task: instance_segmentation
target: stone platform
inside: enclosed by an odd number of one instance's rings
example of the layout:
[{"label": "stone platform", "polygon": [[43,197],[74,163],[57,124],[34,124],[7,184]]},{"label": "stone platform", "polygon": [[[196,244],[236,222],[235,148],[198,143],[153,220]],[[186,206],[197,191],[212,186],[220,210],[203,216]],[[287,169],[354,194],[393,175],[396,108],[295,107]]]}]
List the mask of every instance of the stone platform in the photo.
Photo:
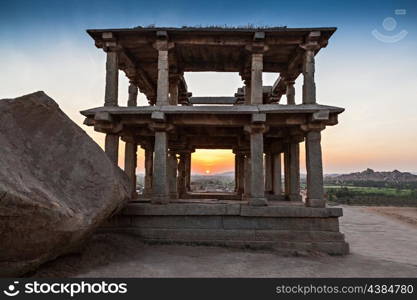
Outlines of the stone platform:
[{"label": "stone platform", "polygon": [[349,247],[339,229],[338,218],[343,214],[341,208],[315,208],[305,207],[303,202],[271,201],[269,206],[261,207],[251,207],[245,201],[188,199],[186,200],[178,200],[165,205],[156,205],[146,201],[131,202],[124,208],[120,214],[115,216],[104,225],[101,230],[105,231],[127,233],[139,236],[143,241],[151,243],[174,243],[236,247],[244,247],[258,249],[269,249],[285,254],[305,254],[319,252],[335,255],[349,254]]}]

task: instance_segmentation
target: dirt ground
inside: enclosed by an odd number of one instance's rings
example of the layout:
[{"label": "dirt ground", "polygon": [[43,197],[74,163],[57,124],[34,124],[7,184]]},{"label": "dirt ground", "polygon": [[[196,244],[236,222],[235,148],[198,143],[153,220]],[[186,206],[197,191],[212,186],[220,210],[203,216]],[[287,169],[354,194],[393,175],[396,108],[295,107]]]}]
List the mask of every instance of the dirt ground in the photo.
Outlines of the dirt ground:
[{"label": "dirt ground", "polygon": [[398,220],[401,221],[417,226],[417,207],[368,207],[369,210]]},{"label": "dirt ground", "polygon": [[344,206],[344,215],[341,219],[341,229],[345,234],[351,248],[351,254],[345,256],[285,257],[269,252],[254,251],[214,247],[170,245],[145,245],[133,237],[127,235],[105,234],[96,234],[86,246],[85,250],[80,255],[69,255],[43,265],[37,272],[30,275],[37,277],[417,277],[417,208],[371,207],[352,207]]}]

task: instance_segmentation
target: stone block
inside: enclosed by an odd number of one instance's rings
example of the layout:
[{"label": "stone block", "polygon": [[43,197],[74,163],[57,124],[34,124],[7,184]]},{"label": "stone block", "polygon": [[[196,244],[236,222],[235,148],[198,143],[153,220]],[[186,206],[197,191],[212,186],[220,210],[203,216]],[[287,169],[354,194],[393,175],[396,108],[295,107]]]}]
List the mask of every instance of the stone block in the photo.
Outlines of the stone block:
[{"label": "stone block", "polygon": [[325,121],[329,119],[329,110],[320,110],[315,112],[314,112],[311,117],[312,121]]},{"label": "stone block", "polygon": [[166,119],[165,113],[160,111],[154,111],[153,113],[152,111],[151,118],[152,120],[157,121],[164,122]]},{"label": "stone block", "polygon": [[273,217],[269,218],[228,216],[223,216],[223,229],[250,229],[273,230],[303,230],[334,231],[338,232],[339,230],[338,218],[297,218]]},{"label": "stone block", "polygon": [[266,122],[266,114],[264,113],[254,113],[256,114],[252,114],[252,120],[251,118],[252,123],[262,123]]},{"label": "stone block", "polygon": [[222,229],[222,221],[221,216],[136,216],[132,218],[132,226],[139,228],[155,228],[176,229],[180,230],[193,228],[196,229]]},{"label": "stone block", "polygon": [[100,112],[95,113],[94,120],[98,121],[111,122],[114,120],[109,112],[102,111]]},{"label": "stone block", "polygon": [[334,217],[342,215],[342,208],[313,208],[301,206],[274,206],[256,207],[248,205],[242,204],[241,209],[241,215],[244,216],[272,217],[324,217]]},{"label": "stone block", "polygon": [[156,215],[154,216],[166,215],[221,215],[238,214],[240,211],[240,204],[212,204],[190,203],[170,203],[162,206],[160,205],[155,205],[148,203],[132,203],[127,206],[123,209],[122,213],[126,215]]}]

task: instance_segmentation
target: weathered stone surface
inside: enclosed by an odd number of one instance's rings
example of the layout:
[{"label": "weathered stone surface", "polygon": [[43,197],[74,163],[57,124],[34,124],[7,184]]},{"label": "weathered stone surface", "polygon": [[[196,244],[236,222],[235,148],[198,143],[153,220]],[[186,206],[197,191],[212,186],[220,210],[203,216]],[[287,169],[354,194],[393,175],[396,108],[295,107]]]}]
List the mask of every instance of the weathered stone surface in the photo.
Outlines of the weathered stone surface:
[{"label": "weathered stone surface", "polygon": [[62,112],[54,101],[41,91],[18,98],[0,100],[0,250],[0,276],[18,276],[55,257],[76,250],[85,238],[108,217],[118,210],[130,196],[127,176],[109,160],[107,156],[91,138]]}]

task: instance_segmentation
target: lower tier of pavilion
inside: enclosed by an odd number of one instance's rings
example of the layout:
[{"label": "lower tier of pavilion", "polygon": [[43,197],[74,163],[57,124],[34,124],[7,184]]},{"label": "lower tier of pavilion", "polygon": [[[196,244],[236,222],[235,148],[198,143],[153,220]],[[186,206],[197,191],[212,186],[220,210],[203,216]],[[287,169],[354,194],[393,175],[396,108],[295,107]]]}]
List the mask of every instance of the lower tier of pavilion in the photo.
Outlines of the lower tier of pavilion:
[{"label": "lower tier of pavilion", "polygon": [[[231,149],[235,155],[235,193],[228,198],[232,200],[243,200],[254,206],[264,206],[275,200],[301,201],[300,180],[299,144],[304,141],[306,146],[307,192],[304,205],[312,207],[325,207],[321,146],[321,132],[325,127],[337,124],[337,116],[345,109],[337,107],[315,104],[288,105],[268,104],[256,105],[174,106],[159,106],[129,107],[107,106],[90,109],[81,112],[86,118],[84,124],[94,127],[95,131],[106,133],[106,152],[114,162],[118,162],[118,144],[120,139],[126,142],[125,153],[125,170],[131,180],[132,190],[136,190],[137,147],[142,147],[145,151],[145,168],[144,197],[149,197],[154,204],[169,203],[176,199],[188,199],[193,198],[190,188],[191,168],[191,153],[198,149]],[[210,198],[209,194],[194,195],[197,199]],[[228,199],[226,194],[217,199]],[[280,166],[283,155],[284,167]],[[134,191],[131,198],[137,198]],[[282,168],[284,175],[283,181],[281,177]],[[284,180],[284,188],[280,185]]]}]

